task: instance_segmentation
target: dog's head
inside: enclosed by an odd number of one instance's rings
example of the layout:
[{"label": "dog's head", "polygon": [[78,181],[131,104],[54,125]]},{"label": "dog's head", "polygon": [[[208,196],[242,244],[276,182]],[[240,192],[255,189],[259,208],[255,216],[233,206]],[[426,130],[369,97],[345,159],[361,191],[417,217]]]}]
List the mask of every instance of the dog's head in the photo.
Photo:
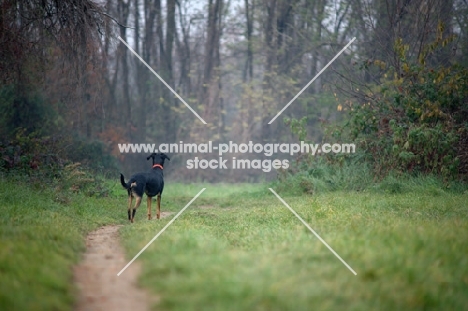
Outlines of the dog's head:
[{"label": "dog's head", "polygon": [[170,159],[166,154],[162,153],[152,153],[151,155],[147,157],[147,161],[148,160],[151,158],[152,158],[153,166],[156,164],[160,164],[161,166],[165,166],[164,165],[165,158],[166,159],[170,161]]}]

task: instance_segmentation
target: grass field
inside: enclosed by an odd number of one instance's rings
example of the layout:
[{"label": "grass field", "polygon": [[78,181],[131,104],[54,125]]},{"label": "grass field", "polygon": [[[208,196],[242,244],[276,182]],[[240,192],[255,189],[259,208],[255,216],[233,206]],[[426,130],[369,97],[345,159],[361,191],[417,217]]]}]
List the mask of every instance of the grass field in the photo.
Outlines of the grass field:
[{"label": "grass field", "polygon": [[[399,194],[394,194],[394,185],[358,192],[334,192],[308,196],[296,196],[280,192],[287,203],[358,273],[356,277],[267,190],[267,185],[210,185],[190,186],[189,190],[180,185],[168,185],[164,206],[175,212],[179,210],[203,187],[208,188],[139,258],[145,263],[141,283],[162,299],[158,310],[430,310],[468,310],[468,259],[465,254],[468,249],[468,195],[449,193],[435,186],[414,184],[407,192],[397,187]],[[135,225],[122,228],[122,238],[131,259],[171,218],[156,222],[143,221],[144,214]]]},{"label": "grass field", "polygon": [[[208,189],[137,259],[144,264],[140,283],[161,300],[156,310],[464,310],[468,309],[468,192],[443,190],[437,183],[416,182],[403,184],[383,184],[364,191],[326,192],[310,195],[299,195],[279,185],[273,186],[284,199],[358,274],[353,274],[267,190],[270,185],[257,184],[251,185],[167,184],[163,198],[162,211],[178,212],[204,187]],[[98,199],[75,195],[64,201],[51,190],[40,190],[4,180],[0,182],[0,310],[69,310],[77,292],[72,283],[72,268],[84,250],[83,237],[90,231],[104,224],[122,223],[121,236],[129,260],[169,222],[171,217],[156,221],[147,221],[145,203],[139,208],[134,225],[126,224],[125,193],[116,186],[110,197]]]}]

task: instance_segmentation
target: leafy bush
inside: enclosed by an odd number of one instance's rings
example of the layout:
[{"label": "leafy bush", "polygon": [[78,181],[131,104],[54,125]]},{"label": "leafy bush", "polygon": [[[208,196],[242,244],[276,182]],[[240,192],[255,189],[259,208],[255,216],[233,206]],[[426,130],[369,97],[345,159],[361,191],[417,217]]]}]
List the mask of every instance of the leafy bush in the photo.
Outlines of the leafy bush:
[{"label": "leafy bush", "polygon": [[117,165],[117,161],[115,157],[111,155],[109,148],[102,142],[98,140],[90,141],[83,140],[76,138],[70,138],[66,141],[73,147],[67,149],[64,155],[66,158],[73,162],[81,162],[85,166],[95,171],[103,172],[110,171],[115,171]]},{"label": "leafy bush", "polygon": [[30,94],[25,90],[19,94],[18,86],[14,85],[0,87],[0,134],[5,137],[14,136],[16,132],[20,129],[26,133],[39,132],[43,134],[49,133],[54,126],[53,124],[55,113],[51,107],[45,104],[44,99],[36,93]]},{"label": "leafy bush", "polygon": [[16,136],[9,140],[0,141],[0,172],[10,178],[21,179],[27,178],[32,185],[37,188],[51,187],[55,189],[57,194],[57,202],[66,203],[68,193],[75,192],[82,192],[89,196],[107,196],[109,192],[108,184],[104,182],[106,173],[111,172],[116,176],[116,162],[105,150],[100,142],[88,143],[80,141],[75,141],[70,138],[59,136],[42,136],[35,132],[28,134],[26,130],[22,129],[17,131]]},{"label": "leafy bush", "polygon": [[391,171],[404,172],[416,172],[437,174],[447,178],[459,177],[464,171],[459,171],[460,163],[468,163],[468,153],[460,137],[466,137],[468,128],[468,69],[455,64],[447,66],[437,66],[432,68],[426,64],[426,58],[440,46],[445,46],[450,38],[444,39],[440,36],[434,43],[427,46],[417,62],[411,61],[407,53],[408,47],[398,40],[395,45],[396,53],[399,57],[399,68],[392,67],[379,60],[375,60],[372,65],[384,70],[383,79],[379,85],[371,86],[352,101],[348,101],[343,110],[348,111],[350,115],[348,122],[341,128],[333,128],[331,134],[335,139],[356,141],[359,150],[364,150],[365,159],[373,165],[376,174],[381,177],[388,175]]},{"label": "leafy bush", "polygon": [[[317,191],[354,190],[371,189],[388,193],[402,193],[411,187],[398,180],[402,177],[407,180],[415,176],[437,176],[445,181],[443,188],[451,187],[450,179],[456,178],[465,179],[468,175],[468,69],[454,64],[446,66],[439,65],[431,67],[426,62],[432,53],[441,46],[446,46],[450,38],[443,39],[440,34],[434,42],[426,47],[418,60],[412,60],[408,53],[409,48],[398,39],[395,44],[395,52],[399,59],[399,67],[389,66],[379,59],[365,65],[382,71],[382,79],[378,85],[366,85],[365,92],[356,88],[356,96],[339,105],[338,110],[346,112],[348,117],[343,125],[327,125],[325,139],[327,143],[342,142],[355,142],[357,153],[350,155],[327,154],[315,158],[309,155],[300,155],[289,171],[280,173],[280,179],[301,192],[312,193]],[[290,126],[291,132],[305,142],[307,134],[307,118],[300,119],[285,119],[285,123]]]},{"label": "leafy bush", "polygon": [[27,89],[21,89],[17,84],[0,87],[0,172],[9,177],[18,179],[27,178],[36,187],[52,186],[61,194],[57,197],[58,201],[64,201],[59,196],[67,197],[67,193],[81,191],[91,196],[98,195],[107,195],[106,183],[96,180],[96,176],[101,176],[110,171],[116,173],[117,162],[108,149],[101,141],[82,140],[72,135],[61,134],[60,126],[55,120],[56,114],[50,105],[46,105],[43,98]]}]

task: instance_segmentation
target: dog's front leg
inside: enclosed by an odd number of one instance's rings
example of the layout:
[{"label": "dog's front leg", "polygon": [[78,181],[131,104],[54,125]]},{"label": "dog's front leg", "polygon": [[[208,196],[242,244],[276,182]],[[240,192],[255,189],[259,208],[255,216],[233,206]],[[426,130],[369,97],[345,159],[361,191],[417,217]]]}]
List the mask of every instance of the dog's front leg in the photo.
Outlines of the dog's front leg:
[{"label": "dog's front leg", "polygon": [[151,209],[152,199],[151,197],[147,197],[147,210],[148,220],[151,220]]},{"label": "dog's front leg", "polygon": [[161,196],[162,195],[158,194],[157,199],[157,219],[160,219],[160,208]]}]

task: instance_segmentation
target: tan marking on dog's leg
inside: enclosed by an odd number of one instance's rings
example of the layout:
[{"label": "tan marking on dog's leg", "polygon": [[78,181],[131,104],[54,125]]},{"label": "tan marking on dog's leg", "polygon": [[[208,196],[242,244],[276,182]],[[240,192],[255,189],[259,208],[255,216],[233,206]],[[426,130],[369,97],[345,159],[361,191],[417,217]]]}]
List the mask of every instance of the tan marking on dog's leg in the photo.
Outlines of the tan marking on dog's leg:
[{"label": "tan marking on dog's leg", "polygon": [[151,209],[152,199],[151,197],[147,197],[147,208],[148,216],[148,220],[151,220]]},{"label": "tan marking on dog's leg", "polygon": [[158,195],[157,198],[157,210],[158,208],[157,215],[157,219],[160,219],[160,209],[161,195]]},{"label": "tan marking on dog's leg", "polygon": [[140,206],[142,198],[137,196],[136,199],[136,200],[135,204],[134,209],[136,209]]},{"label": "tan marking on dog's leg", "polygon": [[133,207],[132,216],[132,224],[134,220],[135,213],[138,207],[140,206],[142,198],[137,196],[136,197],[135,206]]}]

